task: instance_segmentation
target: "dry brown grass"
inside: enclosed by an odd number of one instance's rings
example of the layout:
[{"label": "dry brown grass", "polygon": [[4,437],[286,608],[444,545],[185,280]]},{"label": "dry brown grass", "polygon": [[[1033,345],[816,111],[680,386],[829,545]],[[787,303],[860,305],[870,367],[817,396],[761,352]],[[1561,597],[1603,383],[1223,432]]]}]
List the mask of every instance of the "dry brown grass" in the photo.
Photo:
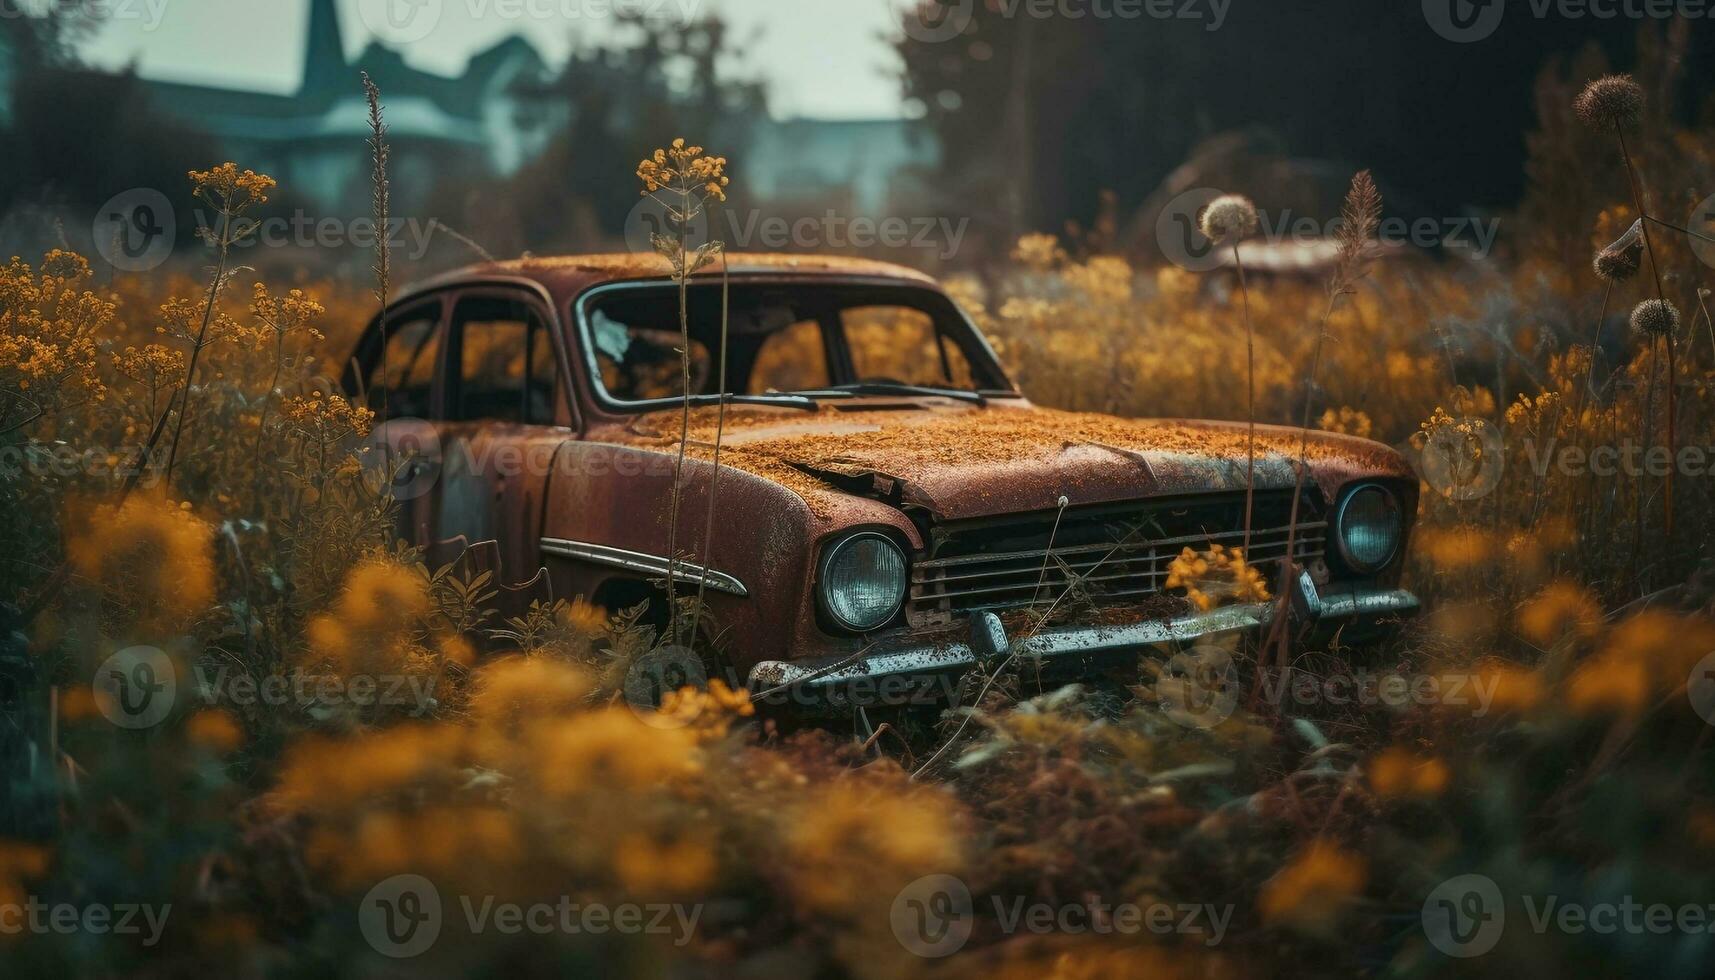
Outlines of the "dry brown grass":
[{"label": "dry brown grass", "polygon": [[[3,480],[5,597],[26,605],[68,556],[66,587],[6,644],[38,681],[54,753],[36,773],[9,772],[8,840],[0,841],[0,903],[31,895],[174,903],[165,943],[0,934],[0,954],[19,969],[174,974],[213,970],[368,975],[381,964],[356,925],[368,888],[399,872],[430,877],[448,904],[450,927],[420,969],[444,973],[561,971],[907,977],[944,971],[900,942],[894,900],[922,875],[956,874],[977,898],[973,938],[951,970],[1094,977],[1126,971],[1214,976],[1436,971],[1416,917],[1430,888],[1455,873],[1490,874],[1510,893],[1673,901],[1708,893],[1715,838],[1710,731],[1686,700],[1693,667],[1715,644],[1704,558],[1712,514],[1706,480],[1680,480],[1671,539],[1660,478],[1533,470],[1530,457],[1553,440],[1587,450],[1670,428],[1682,445],[1710,445],[1708,316],[1686,300],[1674,415],[1653,391],[1666,349],[1608,330],[1601,358],[1588,353],[1599,306],[1617,320],[1637,282],[1606,293],[1581,255],[1573,275],[1547,231],[1493,265],[1384,263],[1333,308],[1321,282],[1251,281],[1258,417],[1283,422],[1298,418],[1310,365],[1325,342],[1310,417],[1408,448],[1414,434],[1459,444],[1492,428],[1506,463],[1487,494],[1461,501],[1425,489],[1409,581],[1431,607],[1403,641],[1358,662],[1349,651],[1294,650],[1296,676],[1313,682],[1361,668],[1481,686],[1482,704],[1263,700],[1207,727],[1182,723],[1155,676],[1040,692],[1029,666],[967,679],[972,698],[940,720],[865,744],[824,729],[789,735],[723,687],[677,693],[660,714],[632,712],[616,695],[626,667],[658,641],[638,620],[563,602],[504,624],[517,653],[477,663],[474,640],[494,622],[488,580],[455,567],[430,569],[391,539],[390,502],[368,489],[350,452],[371,421],[328,382],[372,299],[317,289],[321,314],[274,289],[248,299],[231,280],[96,279],[65,253],[0,272],[0,378],[9,446],[37,460],[70,445],[94,460],[62,475],[31,468]],[[1034,399],[1072,413],[1240,418],[1245,401],[1230,283],[1101,255],[1073,258],[1034,237],[1011,269],[959,291]],[[270,708],[195,703],[142,734],[110,725],[88,679],[109,651],[136,642],[158,646],[179,665],[265,677],[297,666],[334,679],[379,672],[433,683],[434,701],[359,709],[321,699]],[[456,895],[521,902],[677,902],[700,909],[700,924],[683,946],[650,936],[468,934]],[[990,899],[1218,906],[1232,915],[1217,949],[1202,935],[1006,934]],[[1667,970],[1672,948],[1595,940],[1539,942],[1519,930],[1486,963],[1514,971]],[[120,505],[124,460],[156,430],[194,352],[199,357],[170,492],[155,478]],[[1208,447],[1207,433],[1058,413],[1021,434],[1041,444],[1058,434]],[[782,440],[781,452],[894,454],[946,439],[882,428],[849,440]],[[938,449],[952,463],[1016,453],[1021,431],[1010,419]],[[1656,258],[1686,293],[1705,277],[1684,245],[1657,238]],[[1587,235],[1592,253],[1633,220],[1618,186]],[[961,730],[926,786],[889,754],[939,745]],[[1292,453],[1295,440],[1265,433],[1261,447]]]}]

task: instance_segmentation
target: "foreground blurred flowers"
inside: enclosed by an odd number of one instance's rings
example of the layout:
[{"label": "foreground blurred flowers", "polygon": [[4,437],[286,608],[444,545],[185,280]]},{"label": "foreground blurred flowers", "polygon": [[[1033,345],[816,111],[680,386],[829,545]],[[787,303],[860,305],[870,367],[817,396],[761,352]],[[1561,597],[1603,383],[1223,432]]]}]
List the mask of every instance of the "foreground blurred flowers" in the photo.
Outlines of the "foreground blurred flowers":
[{"label": "foreground blurred flowers", "polygon": [[[1424,264],[1378,270],[1335,310],[1313,414],[1323,428],[1450,457],[1462,495],[1426,467],[1408,582],[1432,607],[1397,645],[1356,658],[1342,636],[1281,663],[1301,700],[1243,683],[1202,691],[1206,677],[1117,671],[1059,687],[1024,657],[964,677],[951,709],[841,717],[819,728],[777,715],[722,683],[668,692],[657,710],[630,707],[620,693],[626,669],[658,640],[636,610],[607,610],[567,595],[500,612],[492,578],[464,561],[433,568],[395,538],[396,505],[364,478],[359,454],[375,418],[328,385],[370,305],[335,288],[231,290],[232,269],[210,281],[123,278],[97,290],[84,260],[63,250],[0,270],[0,431],[25,462],[3,474],[7,668],[37,680],[43,766],[8,775],[11,805],[0,841],[0,906],[36,895],[174,903],[172,942],[159,949],[51,936],[0,937],[30,967],[112,973],[268,972],[290,958],[308,972],[368,976],[379,962],[358,925],[365,895],[396,874],[421,875],[457,902],[681,903],[705,914],[683,947],[640,936],[466,934],[456,915],[421,971],[917,976],[939,969],[910,950],[908,929],[932,922],[912,883],[951,877],[971,893],[970,935],[957,967],[1031,976],[1352,974],[1390,963],[1401,972],[1435,972],[1414,920],[1436,883],[1465,872],[1572,893],[1708,893],[1712,878],[1685,855],[1715,855],[1715,810],[1700,666],[1715,644],[1706,556],[1712,511],[1706,482],[1682,480],[1679,521],[1667,539],[1659,475],[1559,466],[1554,451],[1653,443],[1669,424],[1686,445],[1711,445],[1709,351],[1684,343],[1702,306],[1649,307],[1627,202],[1607,199],[1601,216],[1575,215],[1574,249],[1543,231],[1505,265]],[[1011,267],[955,287],[1033,397],[1065,408],[1234,417],[1246,380],[1235,371],[1234,281],[1159,268],[1040,233],[1019,240]],[[1293,419],[1327,295],[1323,282],[1280,275],[1251,285],[1259,419]],[[1213,952],[1194,934],[1038,935],[994,912],[1020,900],[1050,908],[1221,906],[1233,916],[1227,944]],[[91,689],[95,663],[130,643],[158,647],[177,673],[174,710],[146,731],[116,729]],[[1269,589],[1241,549],[1210,545],[1171,557],[1168,588],[1197,608],[1268,602]],[[1624,943],[1561,952],[1517,931],[1493,963],[1663,972],[1665,958]],[[295,676],[398,684],[407,700],[219,698],[215,677],[256,682]],[[678,142],[638,165],[644,190],[722,199],[726,162]],[[274,193],[272,179],[226,165],[195,176],[195,191],[236,216]],[[1630,83],[1604,81],[1577,108],[1607,129],[1636,123]],[[1334,699],[1367,671],[1437,692],[1427,699]],[[1683,351],[1686,396],[1670,417],[1658,381],[1668,349]],[[1236,634],[1208,647],[1249,682],[1260,651]],[[169,419],[184,426],[169,492],[155,435]],[[1219,718],[1188,711],[1187,693],[1233,695]],[[1663,268],[1690,268],[1684,245],[1656,240]],[[1224,207],[1211,231],[1244,233],[1244,210]],[[71,471],[36,466],[66,446],[81,453]]]}]

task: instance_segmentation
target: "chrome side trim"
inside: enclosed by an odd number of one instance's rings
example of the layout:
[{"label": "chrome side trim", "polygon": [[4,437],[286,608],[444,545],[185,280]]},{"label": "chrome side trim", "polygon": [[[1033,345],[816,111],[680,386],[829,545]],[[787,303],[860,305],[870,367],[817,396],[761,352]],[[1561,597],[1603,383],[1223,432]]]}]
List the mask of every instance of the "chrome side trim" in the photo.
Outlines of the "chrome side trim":
[{"label": "chrome side trim", "polygon": [[[666,576],[669,568],[669,560],[660,556],[586,542],[548,537],[540,539],[540,547],[543,553],[653,575]],[[749,596],[748,590],[740,580],[728,574],[710,568],[706,573],[700,566],[687,561],[680,561],[675,571],[675,579],[692,584],[703,584],[711,589],[742,597]]]}]

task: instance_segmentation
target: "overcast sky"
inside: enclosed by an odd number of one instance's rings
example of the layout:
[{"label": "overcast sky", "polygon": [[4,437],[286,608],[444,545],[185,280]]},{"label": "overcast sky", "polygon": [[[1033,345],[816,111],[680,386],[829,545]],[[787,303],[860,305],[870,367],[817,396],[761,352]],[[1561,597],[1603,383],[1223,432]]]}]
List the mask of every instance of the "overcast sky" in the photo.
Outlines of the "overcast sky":
[{"label": "overcast sky", "polygon": [[[434,73],[457,74],[470,54],[514,33],[526,34],[552,62],[564,56],[574,36],[593,40],[612,35],[611,10],[622,4],[650,10],[658,16],[680,19],[685,11],[723,14],[741,40],[760,32],[746,50],[747,70],[768,80],[775,115],[835,118],[887,117],[899,115],[898,62],[884,37],[896,24],[890,11],[905,0],[338,0],[348,56],[379,34],[402,48],[409,63]],[[300,75],[309,0],[111,0],[115,12],[84,49],[88,60],[114,68],[134,61],[146,77],[209,83],[278,92],[292,92]],[[395,26],[385,20],[388,3],[393,5]]]}]

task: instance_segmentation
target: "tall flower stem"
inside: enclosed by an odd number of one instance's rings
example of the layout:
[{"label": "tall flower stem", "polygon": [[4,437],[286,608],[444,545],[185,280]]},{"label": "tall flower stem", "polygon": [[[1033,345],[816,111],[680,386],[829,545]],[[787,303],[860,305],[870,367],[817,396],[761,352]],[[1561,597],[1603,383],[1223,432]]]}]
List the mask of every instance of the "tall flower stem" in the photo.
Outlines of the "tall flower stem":
[{"label": "tall flower stem", "polygon": [[700,621],[709,572],[712,562],[711,548],[721,464],[720,459],[728,394],[727,389],[728,363],[728,335],[730,292],[730,267],[724,247],[721,252],[722,282],[720,348],[718,362],[718,392],[717,423],[702,546],[702,573],[698,584],[692,619],[693,628]]},{"label": "tall flower stem", "polygon": [[[651,235],[654,250],[672,263],[672,275],[678,286],[681,374],[681,405],[680,434],[670,490],[666,591],[668,642],[679,643],[681,635],[677,598],[679,567],[678,538],[683,486],[683,474],[689,435],[689,419],[692,400],[688,303],[688,278],[703,266],[720,244],[710,240],[691,252],[689,248],[689,226],[710,200],[725,200],[725,157],[705,156],[701,146],[688,146],[683,138],[674,140],[670,149],[659,149],[639,163],[636,174],[643,184],[643,194],[662,205],[676,230],[675,236]],[[655,196],[663,191],[674,203]]]},{"label": "tall flower stem", "polygon": [[222,211],[222,226],[217,245],[217,264],[208,289],[207,299],[198,332],[188,360],[186,379],[179,400],[179,407],[164,473],[165,482],[170,486],[177,453],[182,436],[200,352],[207,344],[207,335],[213,316],[218,295],[223,286],[226,273],[232,214]]},{"label": "tall flower stem", "polygon": [[[390,372],[387,327],[387,311],[391,278],[390,183],[387,171],[390,154],[380,90],[365,71],[362,80],[368,111],[368,122],[371,133],[369,143],[371,152],[372,214],[376,228],[374,271],[375,279],[375,295],[379,308],[377,324],[381,350],[380,363],[384,382],[381,392],[381,416],[384,423],[389,415],[388,394],[393,382]],[[390,444],[383,440],[382,451],[387,455],[384,464],[391,473]]]},{"label": "tall flower stem", "polygon": [[[1590,350],[1590,362],[1585,385],[1580,388],[1578,401],[1574,411],[1572,424],[1575,432],[1582,434],[1584,414],[1590,396],[1594,391],[1594,375],[1607,312],[1609,308],[1613,292],[1614,282],[1608,279]],[[1586,480],[1586,488],[1595,486],[1595,479]],[[1587,522],[1587,518],[1578,522],[1582,524]]]},{"label": "tall flower stem", "polygon": [[[1667,414],[1666,437],[1669,460],[1676,456],[1676,441],[1675,424],[1676,400],[1675,339],[1670,330],[1666,340],[1668,369],[1667,388]],[[1621,150],[1635,209],[1641,219],[1647,216],[1640,181],[1635,170],[1624,135],[1624,127],[1616,120],[1615,129]],[[1644,220],[1642,227],[1644,243],[1659,301],[1665,302],[1664,289],[1649,227],[1650,221]],[[1674,523],[1674,474],[1671,466],[1664,480],[1664,506],[1665,520],[1664,533],[1670,542]],[[1651,377],[1652,401],[1655,372],[1652,365]]]},{"label": "tall flower stem", "polygon": [[1245,556],[1249,557],[1253,519],[1255,445],[1256,423],[1254,365],[1254,336],[1248,300],[1248,287],[1237,241],[1232,248],[1239,282],[1245,326],[1247,362],[1247,456],[1246,489],[1243,546]]},{"label": "tall flower stem", "polygon": [[678,244],[679,266],[677,270],[681,343],[682,392],[681,405],[681,429],[671,486],[668,540],[667,601],[670,642],[678,643],[680,635],[678,626],[676,584],[678,560],[677,541],[683,469],[687,445],[691,395],[690,386],[690,342],[688,324],[688,264],[685,257],[688,240],[689,202],[687,197],[678,220]]},{"label": "tall flower stem", "polygon": [[284,341],[284,333],[276,324],[275,331],[276,344],[271,379],[263,395],[259,411],[257,434],[253,449],[253,466],[254,476],[253,493],[259,517],[266,517],[262,513],[262,475],[261,456],[269,409],[282,372]]},{"label": "tall flower stem", "polygon": [[1341,297],[1352,292],[1366,265],[1365,252],[1379,223],[1382,200],[1368,171],[1360,171],[1353,179],[1344,205],[1338,236],[1338,261],[1327,288],[1327,302],[1317,329],[1311,364],[1305,380],[1305,399],[1300,425],[1300,441],[1285,551],[1281,561],[1280,588],[1273,621],[1258,657],[1258,671],[1251,697],[1253,705],[1260,695],[1264,678],[1262,664],[1270,643],[1276,644],[1278,668],[1285,670],[1289,657],[1288,617],[1292,581],[1296,565],[1296,546],[1301,504],[1308,467],[1308,438],[1318,376],[1332,316]]}]

